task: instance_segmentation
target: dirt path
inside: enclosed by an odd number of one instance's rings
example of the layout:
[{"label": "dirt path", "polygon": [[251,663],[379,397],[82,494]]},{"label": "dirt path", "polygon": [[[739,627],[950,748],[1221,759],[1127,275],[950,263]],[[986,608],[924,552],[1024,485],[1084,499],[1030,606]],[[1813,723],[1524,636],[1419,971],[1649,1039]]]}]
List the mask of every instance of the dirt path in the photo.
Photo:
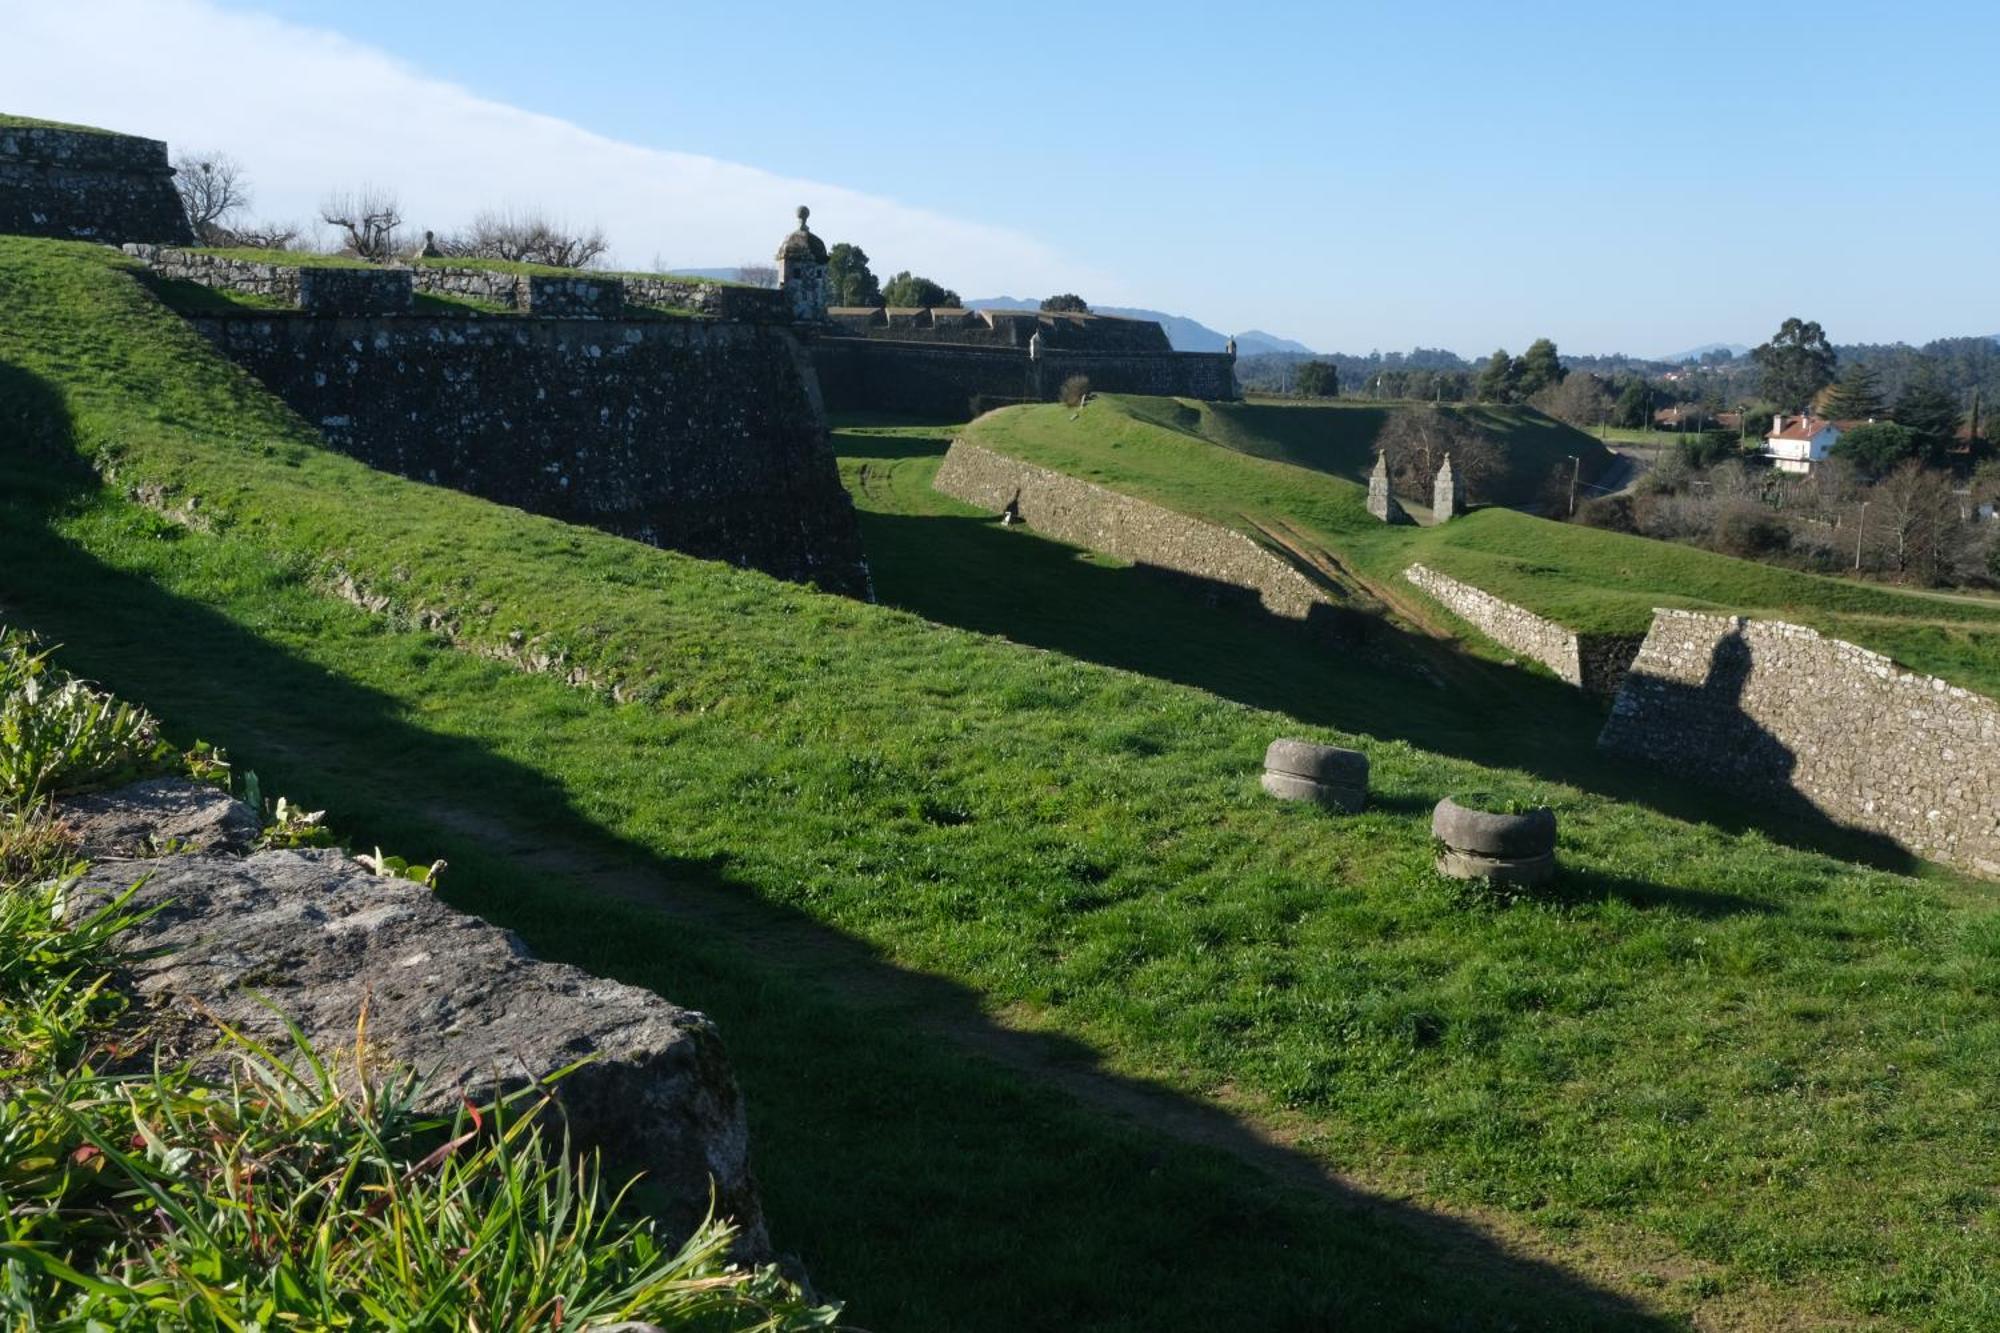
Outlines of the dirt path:
[{"label": "dirt path", "polygon": [[683,881],[605,851],[547,836],[526,837],[482,811],[431,801],[420,812],[437,826],[502,851],[522,866],[637,905],[726,939],[857,1009],[892,1010],[925,1033],[1070,1096],[1078,1102],[1186,1144],[1226,1152],[1280,1184],[1302,1190],[1391,1229],[1415,1229],[1453,1268],[1471,1277],[1532,1264],[1562,1270],[1642,1308],[1687,1319],[1696,1330],[1813,1330],[1873,1327],[1836,1311],[1816,1297],[1745,1283],[1714,1263],[1688,1257],[1660,1238],[1630,1227],[1593,1226],[1563,1244],[1505,1212],[1468,1208],[1430,1198],[1414,1187],[1417,1171],[1348,1173],[1324,1162],[1310,1147],[1324,1127],[1231,1085],[1204,1099],[1066,1055],[1043,1016],[1023,1007],[967,1016],[956,1006],[935,1003],[936,988],[959,983],[899,969],[862,943],[805,921],[788,921],[751,897]]}]

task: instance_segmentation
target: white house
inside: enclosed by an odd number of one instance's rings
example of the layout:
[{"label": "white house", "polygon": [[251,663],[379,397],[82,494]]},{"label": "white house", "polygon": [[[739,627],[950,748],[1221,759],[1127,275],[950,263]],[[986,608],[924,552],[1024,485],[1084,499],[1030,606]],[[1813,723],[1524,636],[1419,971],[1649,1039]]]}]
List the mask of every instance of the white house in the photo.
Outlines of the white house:
[{"label": "white house", "polygon": [[1823,460],[1842,433],[1843,427],[1854,423],[1838,423],[1811,415],[1790,416],[1776,415],[1762,454],[1777,471],[1804,475],[1810,472],[1812,464]]}]

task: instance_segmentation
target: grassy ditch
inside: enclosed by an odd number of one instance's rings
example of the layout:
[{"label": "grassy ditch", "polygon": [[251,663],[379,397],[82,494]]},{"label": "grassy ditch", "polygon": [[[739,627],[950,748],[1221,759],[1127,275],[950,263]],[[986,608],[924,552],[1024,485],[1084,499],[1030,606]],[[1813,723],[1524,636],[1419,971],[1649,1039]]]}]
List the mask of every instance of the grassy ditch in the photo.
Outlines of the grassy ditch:
[{"label": "grassy ditch", "polygon": [[[1220,449],[1191,422],[1178,429],[1160,406],[1176,401],[1100,396],[1078,415],[1056,406],[1003,409],[964,428],[967,440],[1230,526],[1249,528],[1252,521],[1288,525],[1392,587],[1406,566],[1419,561],[1580,632],[1643,635],[1657,606],[1780,619],[1810,625],[1966,687],[2000,696],[2000,608],[1919,596],[1871,585],[1785,570],[1670,543],[1544,520],[1506,509],[1485,509],[1438,527],[1387,527],[1366,514],[1363,487],[1326,472],[1254,456],[1242,443]],[[1270,407],[1279,419],[1314,409]],[[1234,429],[1250,430],[1253,419],[1240,417]]]},{"label": "grassy ditch", "polygon": [[[1888,875],[1500,767],[1480,765],[642,547],[373,472],[336,456],[92,247],[0,241],[0,420],[16,432],[0,497],[0,598],[64,642],[66,659],[246,755],[360,836],[434,848],[474,874],[458,892],[538,948],[716,1012],[750,1093],[774,1225],[828,1287],[909,1327],[1013,1327],[1053,1312],[1068,1326],[1160,1328],[1374,1317],[1392,1326],[1479,1307],[1496,1320],[1628,1325],[1778,1286],[1785,1309],[1861,1311],[1968,1328],[2000,1315],[1990,1067],[2000,1044],[1992,893],[1950,878]],[[1032,1028],[1081,1066],[1234,1124],[1283,1125],[1298,1158],[1414,1204],[1354,1217],[1270,1193],[1209,1152],[1163,1151],[1152,1128],[1106,1123],[934,1047],[939,1012],[969,1041]],[[1438,796],[1474,789],[1556,807],[1567,871],[1546,894],[1471,895],[1433,874],[1426,815]],[[1375,763],[1372,809],[1349,820],[1267,802],[1256,790],[1258,756],[1279,733],[1360,745]],[[1483,1283],[1422,1228],[1466,1209],[1563,1261],[1532,1274],[1512,1251]],[[845,963],[810,978],[842,999],[818,1007],[768,955],[780,935]],[[725,901],[750,922],[741,947],[701,942],[674,908]],[[856,999],[855,989],[925,977],[922,1004]],[[1012,552],[1041,539],[1007,532],[979,579],[1002,581]],[[1227,1255],[1185,1280],[1189,1234]],[[338,585],[369,589],[384,611],[372,616],[328,594]],[[650,887],[614,894],[593,864],[622,866]],[[72,466],[80,452],[116,477],[105,489]],[[1584,1254],[1617,1254],[1596,1293]],[[1338,1294],[1301,1275],[1341,1272]]]}]

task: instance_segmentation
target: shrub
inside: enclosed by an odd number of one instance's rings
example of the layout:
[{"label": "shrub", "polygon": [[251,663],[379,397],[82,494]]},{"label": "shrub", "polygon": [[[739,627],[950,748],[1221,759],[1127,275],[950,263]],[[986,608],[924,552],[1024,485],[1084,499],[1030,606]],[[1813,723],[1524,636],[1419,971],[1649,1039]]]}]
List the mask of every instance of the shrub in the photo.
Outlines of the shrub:
[{"label": "shrub", "polygon": [[1087,376],[1077,375],[1064,380],[1060,390],[1060,400],[1063,405],[1072,409],[1080,407],[1089,395],[1090,389],[1090,382]]},{"label": "shrub", "polygon": [[1630,495],[1619,494],[1587,500],[1578,506],[1577,521],[1587,526],[1613,531],[1636,534],[1639,530],[1634,516],[1633,501]]},{"label": "shrub", "polygon": [[156,721],[144,710],[111,698],[50,667],[47,654],[27,635],[0,626],[0,802],[25,808],[38,798],[141,774],[170,756],[171,751],[160,738]]},{"label": "shrub", "polygon": [[1714,544],[1723,553],[1742,558],[1756,558],[1784,552],[1791,545],[1791,531],[1784,521],[1754,502],[1730,505],[1721,515],[1715,529]]}]

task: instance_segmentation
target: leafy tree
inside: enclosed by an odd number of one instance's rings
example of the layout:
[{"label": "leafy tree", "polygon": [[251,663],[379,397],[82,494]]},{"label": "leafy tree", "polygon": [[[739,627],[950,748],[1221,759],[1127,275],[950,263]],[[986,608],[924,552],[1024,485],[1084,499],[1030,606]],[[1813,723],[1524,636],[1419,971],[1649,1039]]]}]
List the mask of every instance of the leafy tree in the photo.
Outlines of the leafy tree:
[{"label": "leafy tree", "polygon": [[1517,399],[1525,399],[1561,383],[1567,372],[1561,363],[1556,346],[1549,338],[1540,338],[1531,344],[1525,353],[1512,365],[1513,393]]},{"label": "leafy tree", "polygon": [[906,270],[893,275],[882,288],[883,304],[897,307],[956,307],[962,304],[958,294],[925,277],[914,275]]},{"label": "leafy tree", "polygon": [[1493,353],[1478,376],[1476,390],[1478,400],[1484,402],[1504,403],[1513,401],[1515,394],[1515,363],[1505,349],[1498,349]]},{"label": "leafy tree", "polygon": [[1297,366],[1294,382],[1297,394],[1308,397],[1337,397],[1339,392],[1339,374],[1337,366],[1330,361],[1308,360]]},{"label": "leafy tree", "polygon": [[1848,459],[1863,473],[1872,478],[1884,475],[1901,463],[1915,458],[1922,448],[1918,437],[1905,426],[1891,422],[1878,421],[1843,432],[1831,448],[1830,455]]},{"label": "leafy tree", "polygon": [[1863,362],[1848,366],[1824,396],[1824,414],[1837,421],[1876,421],[1887,417],[1887,410],[1881,395],[1878,378],[1873,370]]},{"label": "leafy tree", "polygon": [[832,306],[870,307],[884,304],[882,287],[870,269],[868,256],[859,246],[842,242],[834,245],[829,252],[828,261],[829,302]]},{"label": "leafy tree", "polygon": [[1618,396],[1612,415],[1612,423],[1623,428],[1639,428],[1647,425],[1650,408],[1651,393],[1645,381],[1635,378],[1627,381]]},{"label": "leafy tree", "polygon": [[1040,303],[1040,310],[1047,312],[1060,312],[1089,313],[1090,307],[1079,295],[1072,293],[1062,293],[1045,298]]},{"label": "leafy tree", "polygon": [[1800,411],[1832,380],[1836,360],[1834,351],[1820,325],[1794,317],[1786,319],[1772,340],[1754,349],[1751,355],[1760,372],[1762,394],[1777,403],[1782,411]]},{"label": "leafy tree", "polygon": [[1960,423],[1960,411],[1956,398],[1939,385],[1934,374],[1921,373],[1898,396],[1891,415],[1894,421],[1909,430],[1917,437],[1922,452],[1932,463],[1943,463],[1953,445]]}]

